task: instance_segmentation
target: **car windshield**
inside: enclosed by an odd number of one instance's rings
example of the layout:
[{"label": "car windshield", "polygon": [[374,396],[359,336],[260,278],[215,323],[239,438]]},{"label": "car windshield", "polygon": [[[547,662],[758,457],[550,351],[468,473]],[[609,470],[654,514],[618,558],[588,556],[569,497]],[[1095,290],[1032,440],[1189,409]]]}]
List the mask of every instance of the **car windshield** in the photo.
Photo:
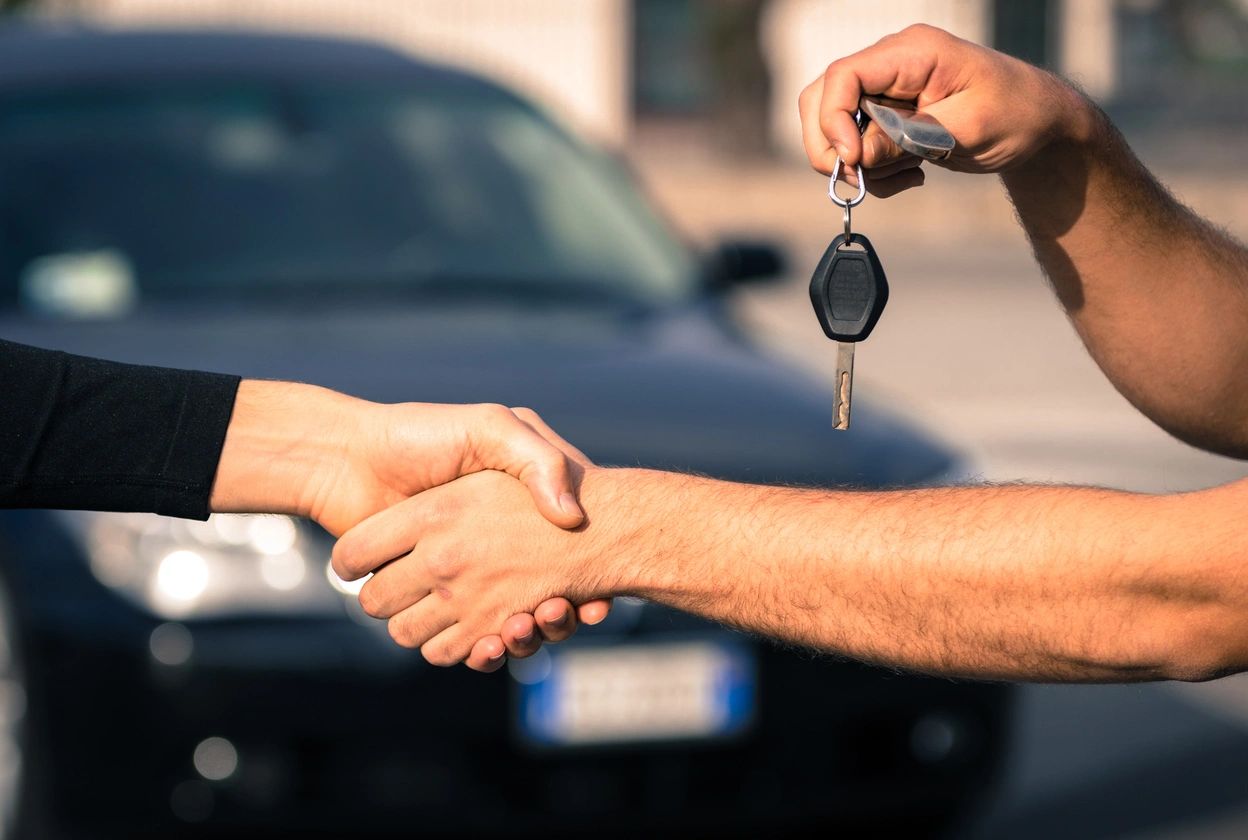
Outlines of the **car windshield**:
[{"label": "car windshield", "polygon": [[481,84],[403,89],[300,87],[252,85],[205,88],[102,90],[6,97],[0,101],[0,298],[36,308],[94,306],[106,311],[120,301],[195,295],[300,298],[337,294],[436,292],[603,298],[662,304],[684,299],[695,290],[693,258],[658,219],[614,160],[566,135],[517,99]]}]

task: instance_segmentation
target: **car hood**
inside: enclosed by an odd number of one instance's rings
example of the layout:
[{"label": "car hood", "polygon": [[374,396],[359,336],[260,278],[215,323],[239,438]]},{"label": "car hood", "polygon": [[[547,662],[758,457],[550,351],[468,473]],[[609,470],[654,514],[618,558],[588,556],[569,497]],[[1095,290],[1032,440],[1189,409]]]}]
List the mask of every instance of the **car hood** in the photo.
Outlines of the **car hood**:
[{"label": "car hood", "polygon": [[736,335],[710,304],[648,316],[628,316],[606,309],[474,305],[418,309],[406,305],[309,311],[151,306],[124,320],[101,322],[58,322],[0,317],[0,336],[14,341],[128,362],[236,373],[249,378],[304,380],[377,401],[488,402],[530,406],[598,463],[689,470],[732,480],[816,485],[898,486],[929,482],[954,468],[952,453],[866,400],[856,402],[853,430],[835,433],[830,427],[831,394],[805,374],[762,354]]}]

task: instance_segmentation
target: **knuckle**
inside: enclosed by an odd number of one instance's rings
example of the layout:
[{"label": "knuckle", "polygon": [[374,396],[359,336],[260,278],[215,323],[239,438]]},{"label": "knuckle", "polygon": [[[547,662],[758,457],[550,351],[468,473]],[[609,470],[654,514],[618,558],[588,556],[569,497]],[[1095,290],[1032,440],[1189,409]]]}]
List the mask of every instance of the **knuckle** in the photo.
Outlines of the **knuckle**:
[{"label": "knuckle", "polygon": [[361,589],[358,597],[360,605],[364,612],[371,617],[379,619],[388,618],[385,612],[383,600],[377,587],[369,583]]},{"label": "knuckle", "polygon": [[559,473],[563,471],[567,465],[567,459],[562,452],[550,447],[536,457],[536,466],[543,471],[551,473]]},{"label": "knuckle", "polygon": [[445,642],[437,643],[429,642],[421,647],[421,654],[429,664],[439,667],[450,667],[457,664],[462,659],[456,656],[451,644]]},{"label": "knuckle", "polygon": [[447,551],[440,551],[429,554],[425,560],[427,570],[431,576],[437,580],[444,582],[452,580],[459,576],[463,568],[463,562],[458,554]]},{"label": "knuckle", "polygon": [[927,23],[918,22],[910,24],[897,34],[908,35],[914,37],[931,37],[943,31]]},{"label": "knuckle", "polygon": [[499,424],[507,422],[514,419],[514,414],[510,409],[503,405],[496,403],[481,403],[476,407],[485,422],[490,423]]},{"label": "knuckle", "polygon": [[399,645],[406,648],[413,648],[418,646],[405,622],[401,620],[397,616],[390,619],[387,624],[387,630],[393,641]]},{"label": "knuckle", "polygon": [[352,542],[343,537],[334,546],[331,552],[331,566],[340,579],[348,580],[355,576],[354,568],[357,555]]}]

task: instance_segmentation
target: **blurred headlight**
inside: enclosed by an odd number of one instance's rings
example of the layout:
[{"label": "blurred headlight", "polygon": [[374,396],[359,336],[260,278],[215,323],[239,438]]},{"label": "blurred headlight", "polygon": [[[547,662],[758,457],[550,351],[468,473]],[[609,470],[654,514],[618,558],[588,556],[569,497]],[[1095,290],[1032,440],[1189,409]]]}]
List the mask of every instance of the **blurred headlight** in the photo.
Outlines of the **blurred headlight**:
[{"label": "blurred headlight", "polygon": [[312,538],[297,521],[287,516],[213,515],[206,523],[142,514],[68,512],[62,514],[80,541],[94,577],[119,594],[161,618],[178,620],[279,614],[292,616],[343,615],[348,590],[328,567],[328,544]]}]

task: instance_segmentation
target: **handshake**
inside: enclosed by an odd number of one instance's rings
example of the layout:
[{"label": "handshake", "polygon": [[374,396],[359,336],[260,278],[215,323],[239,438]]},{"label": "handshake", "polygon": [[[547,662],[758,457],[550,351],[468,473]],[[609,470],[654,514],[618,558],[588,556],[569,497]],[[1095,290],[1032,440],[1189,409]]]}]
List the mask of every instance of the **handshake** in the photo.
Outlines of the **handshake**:
[{"label": "handshake", "polygon": [[560,641],[572,635],[580,623],[598,624],[611,609],[604,576],[572,571],[568,540],[592,527],[576,498],[589,472],[602,472],[529,409],[497,405],[375,404],[312,386],[289,383],[245,381],[241,384],[218,469],[210,506],[217,512],[269,511],[308,516],[340,538],[333,552],[333,568],[344,581],[371,576],[359,594],[365,612],[387,622],[397,643],[419,649],[432,664],[448,666],[462,662],[479,671],[495,671],[509,654],[519,658],[535,653],[544,641]]}]

